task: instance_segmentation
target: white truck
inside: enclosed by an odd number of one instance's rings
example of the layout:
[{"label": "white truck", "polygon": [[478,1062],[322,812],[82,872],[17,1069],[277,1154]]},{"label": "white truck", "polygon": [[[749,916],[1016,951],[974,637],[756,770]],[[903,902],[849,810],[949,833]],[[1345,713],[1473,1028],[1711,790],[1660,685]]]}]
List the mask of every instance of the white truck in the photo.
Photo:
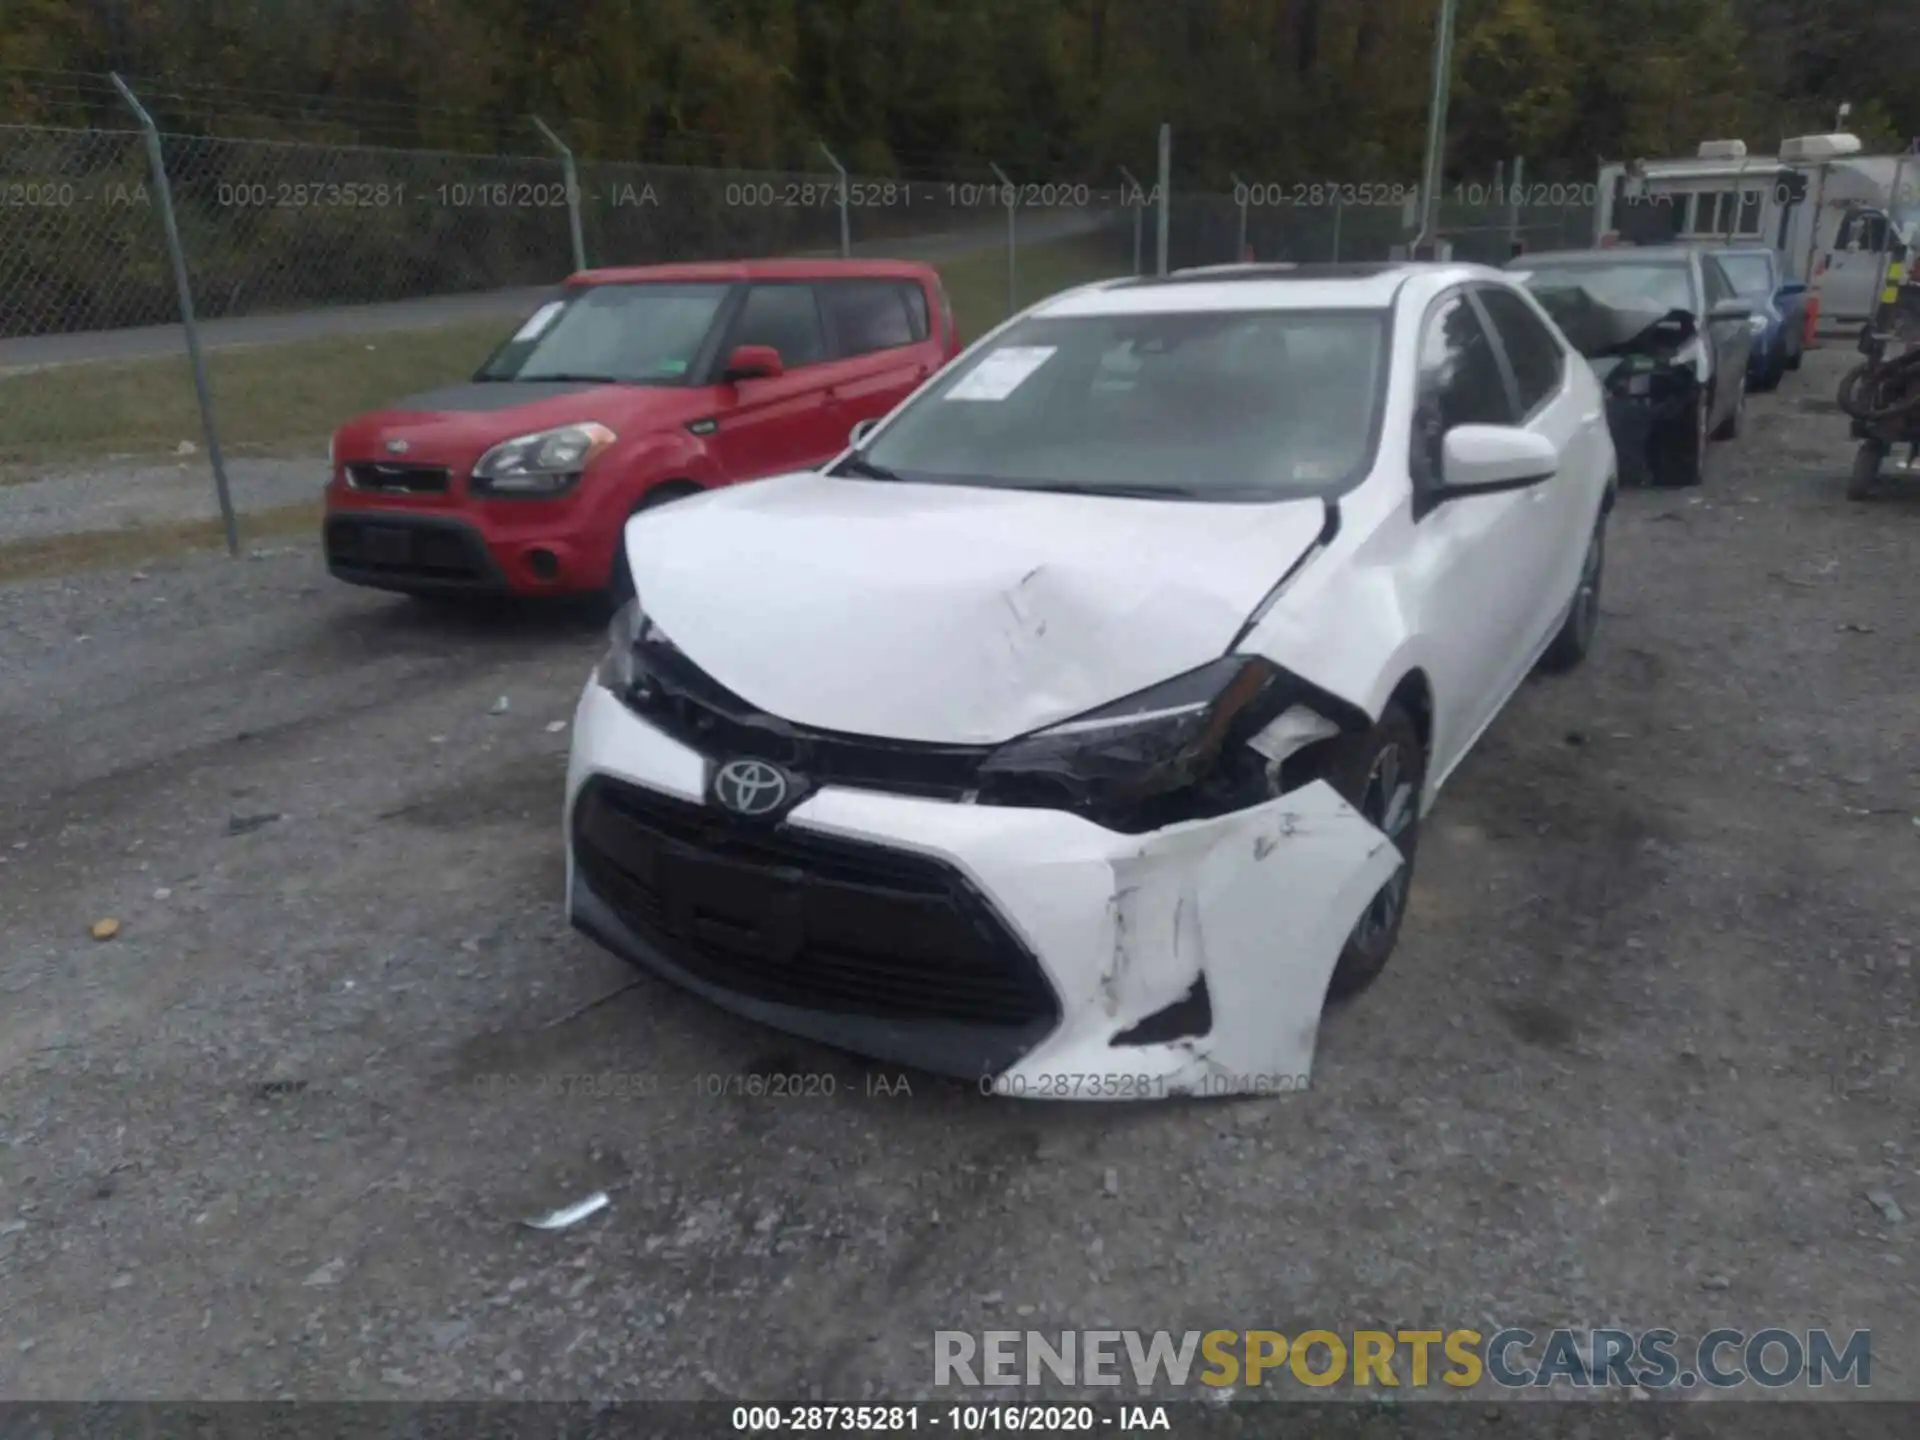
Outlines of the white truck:
[{"label": "white truck", "polygon": [[1825,133],[1782,141],[1776,156],[1753,156],[1739,140],[1706,141],[1692,158],[1604,163],[1598,176],[1595,237],[1598,244],[1703,241],[1770,246],[1782,253],[1789,276],[1807,282],[1825,319],[1862,321],[1873,312],[1890,247],[1900,239],[1911,249],[1920,239],[1920,152],[1899,156],[1865,156],[1857,136]]}]

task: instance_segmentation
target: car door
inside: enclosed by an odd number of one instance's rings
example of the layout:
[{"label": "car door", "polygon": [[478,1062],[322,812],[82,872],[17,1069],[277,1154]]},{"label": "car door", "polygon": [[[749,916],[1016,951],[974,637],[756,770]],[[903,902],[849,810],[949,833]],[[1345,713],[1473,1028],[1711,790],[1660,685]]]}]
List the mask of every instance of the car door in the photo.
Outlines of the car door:
[{"label": "car door", "polygon": [[829,400],[836,410],[842,439],[856,422],[885,416],[938,368],[937,347],[931,339],[929,315],[923,289],[912,282],[881,278],[825,281],[819,286],[834,354]]},{"label": "car door", "polygon": [[1890,227],[1886,216],[1878,210],[1862,208],[1850,212],[1843,218],[1819,284],[1823,313],[1835,318],[1860,319],[1872,314],[1883,274]]},{"label": "car door", "polygon": [[1497,712],[1527,670],[1541,602],[1534,590],[1547,565],[1551,526],[1528,489],[1439,498],[1445,433],[1461,424],[1513,425],[1519,417],[1496,344],[1464,287],[1436,298],[1422,318],[1415,379],[1415,430],[1410,451],[1414,501],[1414,538],[1409,578],[1417,589],[1420,629],[1431,638],[1435,697],[1434,771],[1444,773]]},{"label": "car door", "polygon": [[740,303],[719,350],[720,362],[741,346],[767,346],[779,352],[785,372],[778,376],[717,382],[718,403],[713,417],[695,424],[719,460],[727,482],[752,479],[814,467],[841,451],[846,433],[838,424],[829,395],[834,362],[815,286],[806,282],[752,282]]},{"label": "car door", "polygon": [[1738,299],[1737,293],[1716,259],[1703,255],[1698,258],[1703,296],[1701,327],[1702,335],[1712,354],[1713,406],[1710,423],[1716,427],[1732,414],[1744,384],[1752,334],[1747,319],[1715,320],[1711,316],[1718,306]]},{"label": "car door", "polygon": [[1598,512],[1612,458],[1603,405],[1594,385],[1581,383],[1573,366],[1583,362],[1571,355],[1536,306],[1515,289],[1491,284],[1474,287],[1471,292],[1497,339],[1514,396],[1517,424],[1551,441],[1562,458],[1554,478],[1525,492],[1542,528],[1528,540],[1541,567],[1531,577],[1515,577],[1532,586],[1539,602],[1529,643],[1534,653],[1545,648],[1561,618],[1565,602],[1574,594]]}]

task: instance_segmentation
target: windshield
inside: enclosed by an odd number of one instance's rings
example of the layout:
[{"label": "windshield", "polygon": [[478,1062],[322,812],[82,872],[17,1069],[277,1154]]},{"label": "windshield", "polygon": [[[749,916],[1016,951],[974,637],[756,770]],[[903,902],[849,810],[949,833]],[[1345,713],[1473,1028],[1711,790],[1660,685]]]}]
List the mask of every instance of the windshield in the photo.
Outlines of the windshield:
[{"label": "windshield", "polygon": [[1772,265],[1768,257],[1758,253],[1732,253],[1722,252],[1716,256],[1725,272],[1739,294],[1746,297],[1771,297],[1775,290]]},{"label": "windshield", "polygon": [[1318,494],[1351,484],[1370,466],[1384,377],[1386,312],[1266,311],[1029,319],[1010,328],[892,419],[861,457],[869,465],[912,481],[1220,500],[1262,500]]},{"label": "windshield", "polygon": [[601,284],[577,289],[539,308],[474,377],[483,381],[526,381],[580,379],[667,386],[683,384],[729,290],[725,284]]},{"label": "windshield", "polygon": [[1693,296],[1688,265],[1683,261],[1635,262],[1613,261],[1554,264],[1550,262],[1532,264],[1525,282],[1538,296],[1553,291],[1581,291],[1599,305],[1621,310],[1662,314],[1677,309],[1693,313],[1699,310]]}]

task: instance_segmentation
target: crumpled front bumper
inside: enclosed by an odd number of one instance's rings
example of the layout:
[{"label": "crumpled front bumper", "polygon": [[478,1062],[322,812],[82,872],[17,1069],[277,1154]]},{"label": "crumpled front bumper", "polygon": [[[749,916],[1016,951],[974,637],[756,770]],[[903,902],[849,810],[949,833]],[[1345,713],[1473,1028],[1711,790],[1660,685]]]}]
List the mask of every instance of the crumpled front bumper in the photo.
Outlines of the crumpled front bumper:
[{"label": "crumpled front bumper", "polygon": [[[757,995],[718,982],[702,959],[701,918],[682,918],[671,935],[616,883],[588,878],[575,822],[583,790],[610,782],[698,805],[705,790],[707,760],[635,716],[603,687],[589,681],[578,705],[567,787],[568,907],[574,924],[612,950],[744,1016],[856,1053],[972,1080],[999,1094],[1028,1098],[1137,1099],[1186,1094],[1274,1093],[1307,1086],[1327,984],[1345,940],[1368,904],[1403,861],[1391,841],[1321,781],[1244,812],[1136,836],[1117,834],[1061,811],[961,804],[837,787],[812,793],[782,823],[791,836],[918,857],[950,870],[1041,974],[1057,1003],[1045,1027],[1013,1028]],[[1165,1012],[1188,1015],[1196,988],[1204,988],[1211,1021],[1203,1034],[1181,1034]],[[1154,1016],[1162,1038],[1115,1043]],[[806,948],[788,935],[786,954],[808,964]],[[910,976],[917,956],[901,952],[890,959]],[[725,932],[727,945],[752,944],[737,927]],[[596,852],[594,874],[607,876],[605,857]]]},{"label": "crumpled front bumper", "polygon": [[1695,443],[1696,408],[1701,386],[1689,371],[1676,371],[1659,374],[1644,395],[1629,395],[1609,387],[1605,405],[1608,428],[1621,464],[1623,482],[1636,483],[1647,479],[1655,468],[1657,455],[1688,452]]}]

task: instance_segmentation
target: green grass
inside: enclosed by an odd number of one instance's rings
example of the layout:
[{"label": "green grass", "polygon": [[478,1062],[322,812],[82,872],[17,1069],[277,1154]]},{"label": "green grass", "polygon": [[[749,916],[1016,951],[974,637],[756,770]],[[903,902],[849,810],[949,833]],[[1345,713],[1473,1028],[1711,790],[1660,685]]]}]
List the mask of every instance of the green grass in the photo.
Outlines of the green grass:
[{"label": "green grass", "polygon": [[[224,546],[224,529],[218,519],[197,519],[102,531],[93,531],[0,542],[0,584],[57,577],[93,570],[130,567]],[[318,535],[323,511],[318,501],[307,501],[238,516],[236,527],[241,549],[272,539]]]},{"label": "green grass", "polygon": [[[517,323],[512,317],[415,330],[210,350],[206,359],[223,446],[237,454],[320,448],[340,421],[409,393],[464,378]],[[126,362],[98,362],[0,374],[0,483],[33,478],[41,467],[117,454],[144,455],[172,452],[183,439],[204,447],[190,366],[184,356]],[[969,253],[940,267],[964,338],[975,339],[1007,316],[1007,270],[1004,250]],[[1074,240],[1021,248],[1018,258],[1018,299],[1023,306],[1061,289],[1123,271],[1126,265],[1090,241]]]}]

